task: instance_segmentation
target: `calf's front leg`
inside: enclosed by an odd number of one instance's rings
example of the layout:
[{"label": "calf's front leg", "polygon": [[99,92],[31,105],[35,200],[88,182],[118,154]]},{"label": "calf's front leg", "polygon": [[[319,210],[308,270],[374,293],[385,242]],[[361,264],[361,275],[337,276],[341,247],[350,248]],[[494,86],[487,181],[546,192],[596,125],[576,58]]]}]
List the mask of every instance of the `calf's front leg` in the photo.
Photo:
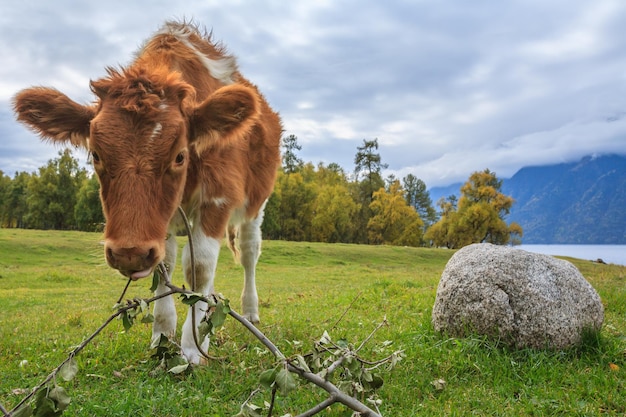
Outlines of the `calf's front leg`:
[{"label": "calf's front leg", "polygon": [[[152,347],[160,340],[161,333],[173,341],[176,332],[177,316],[174,300],[172,296],[168,296],[155,301],[153,310],[154,320],[152,331]],[[176,261],[177,249],[177,241],[174,233],[171,232],[166,242],[166,254],[164,262],[170,274],[174,271]],[[162,276],[155,292],[157,296],[170,290],[166,285],[166,278]]]},{"label": "calf's front leg", "polygon": [[[182,259],[187,283],[193,291],[208,296],[214,292],[214,279],[221,243],[220,239],[206,236],[200,227],[196,227],[192,232],[192,242],[194,251],[195,271],[195,288],[192,278],[192,270],[191,253],[189,245],[185,246]],[[198,338],[197,329],[200,322],[205,315],[208,307],[206,302],[200,301],[189,308],[183,327],[181,345],[182,352],[190,364],[200,364],[205,362],[203,352],[207,351],[209,344],[209,337],[196,341],[194,337],[194,330]],[[198,344],[202,351],[198,350]]]}]

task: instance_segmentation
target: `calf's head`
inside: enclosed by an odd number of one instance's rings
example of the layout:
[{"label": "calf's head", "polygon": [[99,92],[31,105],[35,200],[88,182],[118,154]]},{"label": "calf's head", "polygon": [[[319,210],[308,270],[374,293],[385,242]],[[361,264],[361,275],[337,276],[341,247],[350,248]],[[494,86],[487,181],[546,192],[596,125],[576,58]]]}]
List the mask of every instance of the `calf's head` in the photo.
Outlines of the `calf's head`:
[{"label": "calf's head", "polygon": [[93,105],[80,105],[55,89],[40,87],[25,89],[14,97],[14,107],[18,120],[28,126],[42,137],[55,143],[69,144],[87,149],[101,185],[100,194],[105,220],[105,256],[109,265],[132,279],[138,279],[149,275],[165,255],[165,242],[169,224],[182,200],[190,158],[190,152],[201,153],[243,138],[249,132],[259,116],[259,96],[252,88],[234,84],[216,90],[203,101],[196,101],[195,90],[177,74],[162,69],[152,70],[134,68],[119,71],[110,69],[106,78],[91,82],[91,88],[97,99]]}]

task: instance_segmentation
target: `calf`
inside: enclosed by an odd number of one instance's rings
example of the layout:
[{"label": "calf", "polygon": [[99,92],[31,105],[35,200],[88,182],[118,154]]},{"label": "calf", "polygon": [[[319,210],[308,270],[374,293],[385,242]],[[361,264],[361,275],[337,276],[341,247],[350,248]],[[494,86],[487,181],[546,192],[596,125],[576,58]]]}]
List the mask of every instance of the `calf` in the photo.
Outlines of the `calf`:
[{"label": "calf", "polygon": [[[280,118],[269,106],[257,88],[240,75],[234,58],[195,25],[185,22],[169,21],[145,43],[129,66],[117,69],[108,68],[106,77],[89,83],[97,101],[92,105],[80,105],[55,89],[40,87],[25,89],[15,96],[14,107],[18,120],[30,127],[43,138],[55,142],[85,148],[89,153],[100,183],[100,196],[105,217],[104,250],[107,263],[134,281],[150,275],[162,260],[170,271],[174,269],[177,247],[175,235],[182,224],[176,210],[181,205],[190,219],[195,256],[196,291],[208,295],[214,291],[214,277],[222,239],[230,231],[231,248],[240,255],[245,277],[242,299],[243,315],[252,322],[259,322],[255,270],[261,247],[261,227],[265,203],[272,192],[280,157],[279,150],[282,131]],[[162,334],[172,338],[176,329],[176,313],[173,298],[167,297],[154,302],[153,342]],[[184,324],[181,344],[183,353],[190,363],[200,363],[203,357],[193,340],[193,330],[203,314],[191,314],[191,309]],[[189,250],[186,245],[182,258],[186,280],[191,285],[192,268]],[[156,290],[157,295],[168,290],[163,280]],[[207,308],[203,302],[193,306],[198,312]],[[202,350],[208,348],[208,338],[200,342]],[[234,246],[235,233],[239,239],[239,251]]]}]

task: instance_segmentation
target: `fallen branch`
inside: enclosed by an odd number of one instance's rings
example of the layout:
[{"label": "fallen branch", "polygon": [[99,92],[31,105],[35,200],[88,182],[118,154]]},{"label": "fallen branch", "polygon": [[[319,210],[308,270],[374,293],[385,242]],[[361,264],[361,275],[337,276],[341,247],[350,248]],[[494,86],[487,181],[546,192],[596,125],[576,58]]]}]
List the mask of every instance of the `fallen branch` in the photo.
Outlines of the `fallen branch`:
[{"label": "fallen branch", "polygon": [[[263,343],[277,359],[284,361],[289,371],[298,375],[303,379],[308,381],[328,392],[330,397],[322,403],[305,413],[298,416],[301,417],[312,416],[336,402],[341,403],[364,416],[369,417],[380,417],[380,415],[356,399],[339,390],[335,385],[317,375],[292,364],[284,355],[264,334],[245,318],[237,313],[231,310],[229,314],[238,321]],[[312,410],[318,410],[311,414]]]},{"label": "fallen branch", "polygon": [[[6,412],[4,408],[1,408],[5,417],[11,415],[34,396],[39,390],[46,386],[49,382],[53,380],[62,368],[72,361],[75,356],[80,352],[100,333],[115,319],[124,313],[139,306],[140,302],[138,301],[134,303],[130,303],[126,306],[120,308],[113,314],[86,339],[69,353],[67,358],[58,366],[38,385],[32,389],[30,393],[19,402],[10,412]],[[172,290],[146,300],[142,300],[148,304],[161,298],[163,298],[177,293],[176,291]]]},{"label": "fallen branch", "polygon": [[[375,328],[356,350],[345,350],[341,356],[325,369],[321,373],[324,377],[309,371],[301,356],[302,362],[288,359],[284,355],[273,342],[266,337],[262,332],[246,319],[228,307],[228,314],[234,318],[250,331],[282,364],[286,370],[313,384],[326,391],[329,397],[312,408],[296,417],[308,417],[319,413],[333,404],[338,402],[350,408],[361,416],[368,417],[381,417],[381,415],[358,400],[342,391],[331,382],[326,379],[330,375],[348,359],[353,357],[364,363],[357,354],[379,329],[386,324],[386,319]],[[128,281],[116,305],[117,311],[113,314],[93,333],[79,345],[69,353],[68,358],[52,371],[44,381],[38,385],[9,412],[0,404],[0,409],[5,417],[11,417],[34,396],[55,378],[58,373],[67,365],[72,363],[75,356],[81,351],[107,326],[115,319],[122,316],[126,330],[132,324],[139,308],[142,313],[149,304],[159,299],[176,294],[193,295],[197,301],[201,300],[210,305],[215,305],[215,297],[211,300],[205,296],[172,284],[169,272],[162,262],[158,267],[158,271],[170,291],[148,299],[129,301],[123,306],[122,300],[132,280]],[[192,274],[191,281],[193,291],[196,287],[195,266],[190,226],[188,220],[183,210],[179,207],[179,212],[187,229],[187,234],[191,251]],[[201,349],[196,329],[194,329],[193,336],[196,346],[203,356],[211,358]],[[370,364],[376,364],[370,370],[390,360],[397,352],[387,358]],[[350,306],[333,326],[339,322],[360,296],[360,293],[352,302]],[[276,392],[276,384],[273,388],[272,403],[268,416],[272,416],[273,398]],[[255,390],[243,404],[242,409],[246,406],[257,391]],[[191,312],[195,316],[195,309],[192,302]],[[64,411],[60,409],[59,416]],[[76,369],[70,372],[75,374]]]},{"label": "fallen branch", "polygon": [[[341,391],[332,383],[319,376],[296,365],[286,357],[274,343],[249,321],[235,311],[230,310],[229,315],[238,321],[256,337],[278,360],[282,361],[288,371],[294,373],[303,379],[314,384],[328,393],[330,397],[297,417],[307,417],[318,413],[333,404],[338,402],[344,405],[366,417],[381,417],[380,415],[355,398]],[[143,302],[148,305],[157,300],[174,294],[199,295],[189,290],[174,285],[168,280],[167,285],[171,290],[148,299],[128,301],[126,305],[120,308],[113,314],[85,340],[68,354],[68,358],[57,367],[9,412],[0,407],[5,417],[10,417],[51,381],[55,378],[61,369],[67,364],[115,319],[126,312],[139,308]],[[198,299],[209,303],[213,302],[207,297],[198,296]]]}]

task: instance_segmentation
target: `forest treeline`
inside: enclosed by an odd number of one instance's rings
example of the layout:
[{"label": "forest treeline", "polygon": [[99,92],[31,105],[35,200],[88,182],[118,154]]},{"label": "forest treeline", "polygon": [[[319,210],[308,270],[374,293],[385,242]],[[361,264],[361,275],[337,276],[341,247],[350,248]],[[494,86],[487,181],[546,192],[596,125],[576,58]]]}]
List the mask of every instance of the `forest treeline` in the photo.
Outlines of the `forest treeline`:
[{"label": "forest treeline", "polygon": [[[266,205],[263,231],[265,239],[415,246],[433,246],[457,248],[476,242],[487,242],[499,244],[518,243],[522,235],[522,228],[515,223],[507,224],[505,220],[514,201],[501,193],[502,181],[488,169],[472,173],[461,189],[460,199],[453,195],[437,202],[435,208],[423,181],[411,174],[401,179],[390,176],[383,178],[382,173],[387,166],[382,162],[377,139],[364,141],[357,149],[354,160],[354,172],[346,172],[340,165],[305,162],[297,156],[301,148],[296,136],[290,135],[282,138],[283,162],[278,174],[274,191]],[[100,231],[105,226],[99,198],[99,185],[96,175],[83,168],[69,150],[64,150],[35,173],[19,172],[11,177],[0,171],[0,226],[10,228],[46,229]]]}]

